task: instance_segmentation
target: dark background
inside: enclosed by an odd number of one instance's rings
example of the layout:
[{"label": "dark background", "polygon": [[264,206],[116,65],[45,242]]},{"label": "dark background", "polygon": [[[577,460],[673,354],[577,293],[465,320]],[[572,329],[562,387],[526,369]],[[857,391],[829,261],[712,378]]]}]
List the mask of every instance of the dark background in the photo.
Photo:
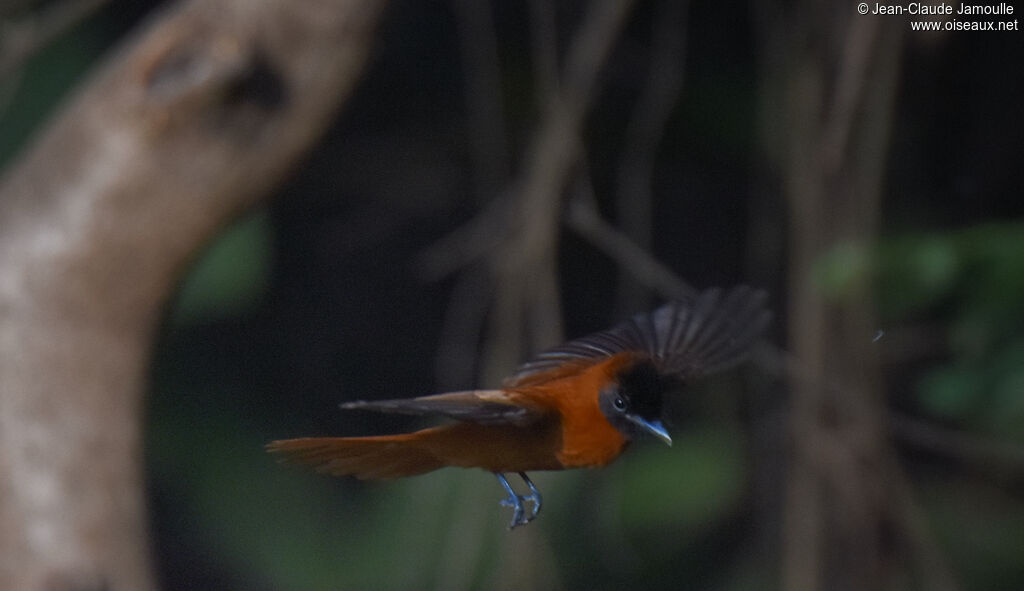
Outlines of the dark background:
[{"label": "dark background", "polygon": [[[390,433],[418,427],[417,419],[340,412],[344,400],[412,396],[495,383],[515,360],[558,341],[540,342],[553,333],[569,338],[600,329],[662,300],[649,278],[565,223],[554,248],[559,326],[525,327],[522,338],[502,352],[497,307],[503,287],[485,256],[437,274],[428,263],[440,240],[480,219],[523,171],[542,115],[530,2],[499,2],[482,10],[493,44],[468,49],[473,10],[460,3],[395,1],[386,13],[365,78],[337,121],[266,206],[243,216],[200,256],[171,306],[152,364],[146,457],[156,563],[168,589],[497,588],[630,588],[760,589],[788,587],[786,522],[791,376],[765,361],[697,388],[675,408],[672,449],[643,441],[607,470],[536,474],[546,505],[539,522],[509,533],[499,487],[487,473],[447,470],[405,481],[380,483],[334,480],[277,465],[261,448],[273,438]],[[852,133],[882,116],[890,122],[875,226],[821,247],[806,281],[841,307],[846,293],[867,294],[878,328],[862,335],[880,351],[878,403],[885,417],[885,452],[906,475],[919,529],[876,538],[892,588],[927,588],[929,564],[940,564],[952,589],[1019,589],[1024,583],[1024,228],[1022,217],[1021,33],[915,33],[900,26],[893,100],[882,114],[866,100]],[[685,54],[659,75],[657,26],[672,12],[670,3],[639,2],[605,64],[583,130],[583,155],[564,192],[566,204],[584,194],[602,215],[685,282],[698,288],[749,282],[769,290],[776,314],[771,341],[788,349],[793,317],[794,232],[783,144],[772,139],[791,130],[771,101],[771,42],[836,50],[824,29],[800,37],[796,23],[813,17],[840,28],[858,18],[844,2],[801,13],[801,5],[695,1],[677,23]],[[17,74],[0,81],[0,165],[10,159],[98,58],[159,5],[113,1],[51,43]],[[683,73],[681,86],[651,147],[650,218],[629,221],[637,196],[621,190],[621,171],[631,155],[627,126],[652,71],[662,78]],[[497,137],[474,127],[470,52],[489,48],[495,55]],[[561,61],[587,10],[587,2],[564,2],[554,9],[554,45]],[[500,156],[497,175],[482,172],[475,133]],[[826,556],[824,584],[850,565]],[[845,215],[825,195],[821,216]],[[864,97],[886,92],[865,82]],[[928,547],[924,561],[906,547]]]}]

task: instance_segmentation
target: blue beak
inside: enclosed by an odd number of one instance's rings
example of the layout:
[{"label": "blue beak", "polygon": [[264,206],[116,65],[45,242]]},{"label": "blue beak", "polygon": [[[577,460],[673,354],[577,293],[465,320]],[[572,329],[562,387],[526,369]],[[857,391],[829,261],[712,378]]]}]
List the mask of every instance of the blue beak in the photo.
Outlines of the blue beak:
[{"label": "blue beak", "polygon": [[669,446],[673,444],[670,436],[661,421],[657,420],[647,420],[634,415],[626,415],[628,419],[659,439]]}]

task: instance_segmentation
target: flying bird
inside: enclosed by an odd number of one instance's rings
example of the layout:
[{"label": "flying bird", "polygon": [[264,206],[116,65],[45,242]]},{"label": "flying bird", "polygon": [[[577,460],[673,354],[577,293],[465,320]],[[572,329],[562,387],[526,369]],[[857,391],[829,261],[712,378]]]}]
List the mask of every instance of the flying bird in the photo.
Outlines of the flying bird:
[{"label": "flying bird", "polygon": [[[406,399],[346,402],[341,408],[419,415],[441,415],[455,422],[404,434],[362,437],[323,437],[280,440],[267,444],[267,449],[291,462],[310,465],[319,472],[368,479],[387,479],[419,475],[445,467],[478,468],[494,473],[508,496],[500,503],[513,509],[510,529],[531,522],[540,512],[542,496],[526,473],[530,471],[605,466],[614,460],[635,440],[648,434],[671,446],[671,437],[662,422],[666,399],[701,377],[728,368],[742,361],[769,323],[765,292],[742,286],[725,291],[710,288],[689,299],[669,303],[648,314],[640,314],[611,329],[585,336],[544,352],[522,366],[498,389],[463,391]],[[518,473],[530,494],[518,495],[505,475]]]}]

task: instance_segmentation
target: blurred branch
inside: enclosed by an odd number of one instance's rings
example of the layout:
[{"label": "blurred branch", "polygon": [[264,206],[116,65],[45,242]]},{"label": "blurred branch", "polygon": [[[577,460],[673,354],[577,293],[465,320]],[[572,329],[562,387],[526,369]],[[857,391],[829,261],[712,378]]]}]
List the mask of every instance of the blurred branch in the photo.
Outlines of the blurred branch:
[{"label": "blurred branch", "polygon": [[[653,20],[651,59],[646,83],[634,107],[625,131],[625,139],[618,173],[617,192],[618,219],[623,231],[645,250],[651,249],[651,227],[653,216],[653,176],[657,151],[668,120],[683,88],[686,54],[688,1],[666,0],[657,4]],[[625,311],[646,308],[643,293],[634,282],[619,281],[619,304]]]},{"label": "blurred branch", "polygon": [[[561,326],[556,283],[555,258],[563,188],[578,157],[583,119],[593,102],[599,72],[626,21],[632,3],[618,0],[601,0],[592,4],[570,45],[563,77],[558,86],[560,92],[549,99],[537,137],[526,155],[526,167],[519,185],[518,207],[511,221],[512,233],[490,260],[497,285],[498,315],[511,329],[522,318],[533,318],[531,338],[537,343],[550,344],[561,340]],[[507,344],[524,343],[505,330],[492,333],[492,343],[502,343],[493,352],[498,353],[490,367],[492,377],[505,373],[520,360],[523,347],[515,348]]]},{"label": "blurred branch", "polygon": [[539,99],[541,104],[545,103],[549,97],[556,96],[558,91],[558,35],[556,13],[556,4],[546,0],[529,0],[528,5],[530,13],[531,35],[530,35],[533,70],[537,88],[535,93]]},{"label": "blurred branch", "polygon": [[[894,438],[910,446],[961,461],[992,474],[1000,473],[1018,475],[1024,473],[1024,447],[979,437],[963,431],[944,427],[932,421],[928,421],[889,410],[887,414],[887,429]],[[803,363],[792,354],[768,344],[764,344],[753,353],[753,361],[760,367],[774,376],[803,383],[812,388],[846,398],[863,398],[867,395],[851,383],[841,383],[833,378],[821,379],[814,376]]]},{"label": "blurred branch", "polygon": [[835,82],[836,87],[823,127],[823,135],[821,139],[823,168],[827,174],[835,174],[847,158],[846,149],[858,109],[861,105],[868,85],[868,70],[871,65],[879,33],[880,21],[872,18],[857,18],[850,21],[848,34],[844,38],[844,46]]},{"label": "blurred branch", "polygon": [[[495,196],[508,181],[510,164],[504,120],[504,110],[497,36],[490,3],[477,0],[453,0],[452,4],[458,19],[465,82],[464,87],[467,109],[467,133],[469,140],[476,202],[481,205]],[[441,343],[437,359],[439,381],[446,390],[472,386],[475,376],[475,363],[488,305],[489,285],[483,273],[476,269],[469,269],[458,280],[449,300],[450,304],[443,321]],[[495,216],[492,212],[486,221],[465,228],[471,231],[483,230],[484,234],[471,237],[471,241],[482,242],[499,235],[504,222],[504,214]],[[461,564],[472,564],[461,552]],[[497,239],[489,248],[497,246]]]},{"label": "blurred branch", "polygon": [[[816,259],[839,240],[870,242],[877,233],[883,175],[901,55],[902,23],[827,11],[812,2],[798,3],[783,18],[770,21],[782,30],[764,37],[769,42],[785,39],[783,62],[766,60],[765,78],[781,81],[782,95],[776,111],[763,114],[786,122],[782,144],[787,157],[781,172],[790,212],[789,330],[801,375],[792,382],[792,452],[784,502],[782,587],[796,591],[887,587],[904,578],[910,565],[886,548],[894,530],[917,552],[915,558],[933,563],[929,573],[940,588],[956,587],[947,569],[933,568],[938,555],[924,550],[934,545],[923,528],[907,515],[916,509],[897,485],[907,477],[895,459],[885,419],[879,352],[867,336],[877,325],[866,280],[853,286],[841,301],[829,301],[814,284],[813,271]],[[850,388],[821,387],[825,383],[849,384]]]},{"label": "blurred branch", "polygon": [[272,188],[318,137],[356,83],[368,52],[374,23],[383,3],[369,0],[308,0],[304,2],[227,0],[214,3],[198,0],[176,3],[109,59],[0,180],[0,363],[0,483],[0,589],[153,589],[148,555],[141,466],[140,419],[149,350],[165,302],[185,265],[221,226]]},{"label": "blurred branch", "polygon": [[0,81],[4,80],[14,72],[20,69],[28,59],[59,36],[89,16],[109,0],[64,0],[48,3],[42,8],[16,22],[0,21]]},{"label": "blurred branch", "polygon": [[555,240],[560,200],[559,194],[578,155],[578,140],[583,119],[593,101],[594,89],[600,69],[624,24],[633,1],[601,0],[594,3],[573,39],[558,93],[545,106],[541,124],[527,153],[525,170],[506,192],[505,198],[496,199],[480,216],[441,240],[421,255],[420,261],[427,275],[435,277],[444,276],[487,255],[500,245],[508,256],[525,260],[552,248]]},{"label": "blurred branch", "polygon": [[600,216],[592,202],[582,197],[577,197],[570,201],[565,217],[567,225],[615,261],[624,272],[628,272],[642,285],[667,299],[675,299],[695,295],[697,291],[681,279],[670,269],[651,255],[626,235],[610,225]]},{"label": "blurred branch", "polygon": [[1021,446],[975,436],[963,431],[944,427],[934,423],[903,415],[892,415],[890,421],[891,427],[896,437],[910,446],[958,460],[977,467],[989,467],[989,472],[1008,474],[1018,477],[1024,475],[1024,447]]},{"label": "blurred branch", "polygon": [[453,6],[458,17],[464,67],[465,92],[468,115],[467,131],[471,147],[470,155],[473,160],[473,173],[475,177],[475,191],[478,203],[484,203],[486,198],[496,193],[507,181],[509,174],[508,149],[506,140],[497,38],[489,2],[477,0],[453,0]]}]

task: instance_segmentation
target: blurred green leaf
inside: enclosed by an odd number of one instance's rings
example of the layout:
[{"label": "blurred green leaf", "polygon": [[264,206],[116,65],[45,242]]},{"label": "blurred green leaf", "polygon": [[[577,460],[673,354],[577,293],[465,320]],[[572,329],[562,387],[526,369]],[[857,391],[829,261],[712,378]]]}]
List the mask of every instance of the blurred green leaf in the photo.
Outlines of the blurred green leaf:
[{"label": "blurred green leaf", "polygon": [[714,522],[733,509],[742,495],[746,476],[745,456],[742,446],[743,437],[740,433],[721,427],[703,426],[692,430],[684,430],[673,435],[674,443],[672,447],[662,445],[631,456],[622,469],[625,475],[624,496],[621,508],[624,522],[641,530],[667,528],[677,529],[694,528]]},{"label": "blurred green leaf", "polygon": [[977,371],[966,367],[951,366],[937,369],[925,375],[918,385],[919,401],[923,408],[933,415],[948,418],[962,417],[980,405],[983,392],[983,376]]},{"label": "blurred green leaf", "polygon": [[958,245],[970,266],[970,273],[963,278],[967,301],[972,309],[990,311],[1000,315],[1011,314],[1019,321],[1024,313],[1024,230],[1024,223],[985,224],[970,228],[956,234]]},{"label": "blurred green leaf", "polygon": [[876,251],[873,262],[877,269],[879,301],[886,316],[902,316],[911,311],[927,307],[948,296],[955,283],[962,268],[961,258],[951,237],[939,235],[909,235],[883,242]]},{"label": "blurred green leaf", "polygon": [[198,318],[233,314],[256,306],[265,292],[269,276],[271,253],[271,229],[267,212],[260,210],[238,220],[221,235],[215,241],[200,258],[186,277],[178,293],[174,316],[175,322],[192,321]]},{"label": "blurred green leaf", "polygon": [[1017,339],[996,354],[991,363],[992,381],[992,393],[990,406],[989,419],[993,432],[1001,436],[1024,442],[1024,339]]}]

